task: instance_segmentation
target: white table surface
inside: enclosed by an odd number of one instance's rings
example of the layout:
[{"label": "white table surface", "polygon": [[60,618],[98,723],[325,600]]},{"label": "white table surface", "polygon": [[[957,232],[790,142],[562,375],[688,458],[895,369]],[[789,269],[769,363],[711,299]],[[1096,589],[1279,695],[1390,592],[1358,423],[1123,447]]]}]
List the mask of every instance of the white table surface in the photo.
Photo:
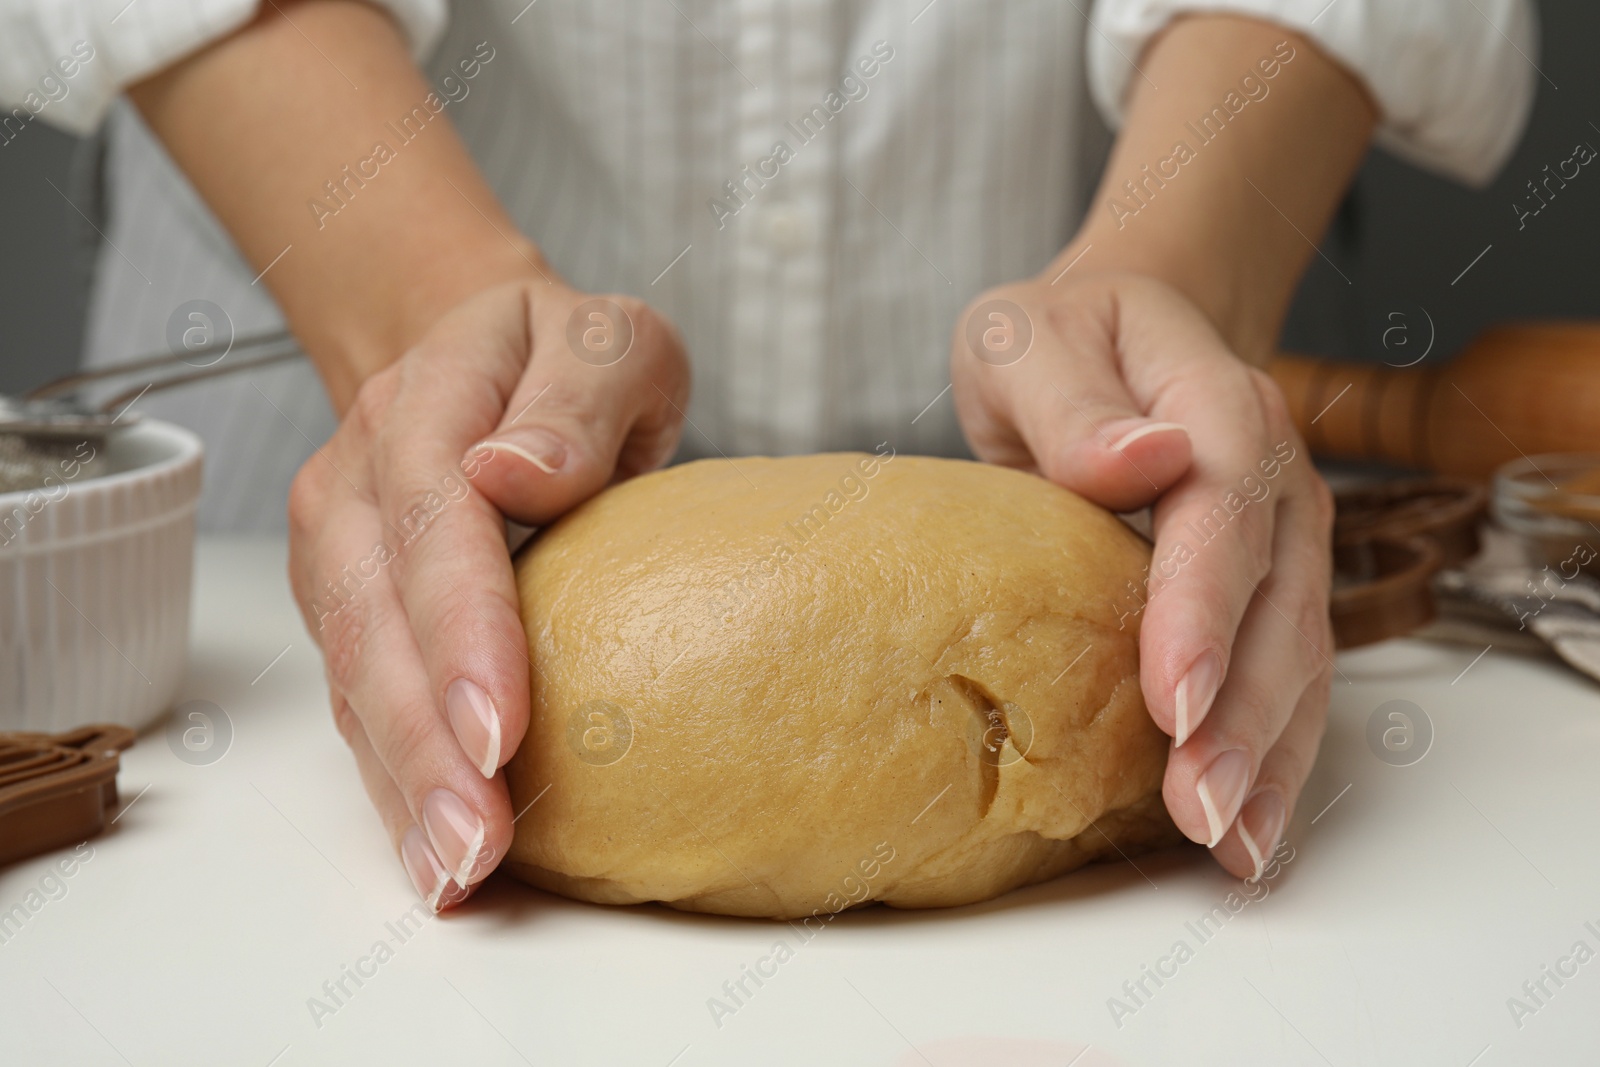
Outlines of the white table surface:
[{"label": "white table surface", "polygon": [[[423,923],[402,944],[387,927],[412,911],[415,896],[368,803],[327,711],[319,659],[290,601],[281,542],[204,542],[200,553],[191,668],[180,699],[208,699],[226,711],[234,734],[225,756],[208,766],[181,763],[158,726],[122,758],[122,815],[81,866],[0,947],[0,1062],[7,1064],[397,1064],[858,1065],[1361,1064],[1578,1064],[1600,1060],[1600,958],[1586,961],[1537,1005],[1520,989],[1583,942],[1599,952],[1600,874],[1600,688],[1549,662],[1405,640],[1340,657],[1327,739],[1287,838],[1295,851],[1262,900],[1243,907],[1202,944],[1189,925],[1241,886],[1193,848],[1090,869],[977,907],[916,914],[878,908],[842,915],[808,942],[787,925],[575,904],[497,877],[461,912]],[[1422,707],[1436,734],[1426,757],[1407,767],[1381,762],[1364,739],[1371,712],[1393,698]],[[706,1002],[783,939],[795,953],[735,1013],[715,1022]],[[1108,1002],[1182,940],[1193,953],[1133,1014],[1114,1020]],[[395,948],[331,1015],[315,1018],[307,1002],[385,939]],[[41,887],[59,853],[0,870],[0,910]],[[1512,1018],[1511,996],[1537,1010]]]}]

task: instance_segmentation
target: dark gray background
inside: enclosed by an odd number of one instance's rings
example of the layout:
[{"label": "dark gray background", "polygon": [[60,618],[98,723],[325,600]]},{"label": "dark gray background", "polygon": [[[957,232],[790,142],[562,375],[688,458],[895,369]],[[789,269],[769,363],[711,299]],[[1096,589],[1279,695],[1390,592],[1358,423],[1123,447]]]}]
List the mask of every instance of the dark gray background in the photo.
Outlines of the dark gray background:
[{"label": "dark gray background", "polygon": [[[1542,19],[1539,92],[1531,123],[1514,156],[1490,188],[1476,192],[1421,173],[1377,151],[1369,157],[1322,248],[1338,269],[1315,257],[1296,299],[1283,343],[1290,349],[1355,359],[1409,361],[1421,348],[1384,351],[1384,330],[1402,321],[1413,344],[1427,339],[1423,308],[1438,331],[1431,358],[1447,358],[1490,323],[1540,317],[1600,316],[1594,241],[1600,233],[1600,168],[1587,168],[1519,233],[1513,206],[1545,165],[1567,159],[1579,140],[1600,146],[1600,70],[1592,52],[1600,37],[1600,8],[1587,0],[1547,0],[1539,5]],[[0,392],[15,392],[69,371],[78,359],[89,264],[82,221],[50,183],[64,190],[77,142],[38,121],[0,153]],[[1493,246],[1458,283],[1450,284],[1485,247]],[[1462,18],[1479,17],[1464,5]]]}]

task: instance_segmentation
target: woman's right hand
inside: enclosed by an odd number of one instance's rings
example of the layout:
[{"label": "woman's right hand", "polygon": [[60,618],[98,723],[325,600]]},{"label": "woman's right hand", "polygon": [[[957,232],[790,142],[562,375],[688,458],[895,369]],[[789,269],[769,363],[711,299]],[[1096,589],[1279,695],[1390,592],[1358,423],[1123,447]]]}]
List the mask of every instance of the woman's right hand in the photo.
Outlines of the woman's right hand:
[{"label": "woman's right hand", "polygon": [[447,312],[401,359],[367,378],[335,435],[297,474],[290,496],[290,572],[294,593],[313,637],[323,650],[335,722],[352,750],[367,790],[420,894],[436,911],[460,902],[507,852],[514,817],[501,767],[516,750],[528,723],[531,669],[502,519],[530,525],[546,524],[611,483],[664,464],[676,447],[689,394],[689,368],[672,325],[636,298],[585,294],[537,275],[484,290]]},{"label": "woman's right hand", "polygon": [[[498,767],[514,752],[527,725],[530,669],[502,520],[546,523],[614,480],[664,463],[678,438],[690,378],[681,345],[671,326],[636,299],[579,293],[556,277],[501,203],[452,127],[453,116],[418,69],[400,25],[380,6],[362,3],[263,4],[255,17],[128,87],[145,121],[225,228],[313,361],[343,424],[298,475],[291,492],[291,582],[312,634],[324,651],[335,719],[354,752],[366,786],[421,893],[437,907],[458,900],[499,861],[511,839],[512,812]],[[427,128],[380,161],[372,146],[399,114],[417,117]],[[487,40],[457,66],[463,84],[496,59]]]}]

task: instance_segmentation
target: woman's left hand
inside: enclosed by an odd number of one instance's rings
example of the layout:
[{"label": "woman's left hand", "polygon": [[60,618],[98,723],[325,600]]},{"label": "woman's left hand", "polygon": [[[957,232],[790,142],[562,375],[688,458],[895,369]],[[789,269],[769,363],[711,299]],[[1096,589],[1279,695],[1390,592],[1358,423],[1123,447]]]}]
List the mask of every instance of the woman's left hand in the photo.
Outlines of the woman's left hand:
[{"label": "woman's left hand", "polygon": [[1193,840],[1207,844],[1224,867],[1240,877],[1258,877],[1276,847],[1315,757],[1323,730],[1333,663],[1329,618],[1331,495],[1313,467],[1272,379],[1238,359],[1195,305],[1168,285],[1138,274],[1076,274],[1053,285],[1046,276],[989,290],[967,307],[953,338],[952,379],[958,417],[972,449],[983,460],[1031,471],[1120,513],[1151,505],[1155,542],[1146,603],[1106,604],[1104,621],[1111,629],[1141,610],[1141,686],[1156,725],[1174,738],[1163,793],[1176,825]]}]

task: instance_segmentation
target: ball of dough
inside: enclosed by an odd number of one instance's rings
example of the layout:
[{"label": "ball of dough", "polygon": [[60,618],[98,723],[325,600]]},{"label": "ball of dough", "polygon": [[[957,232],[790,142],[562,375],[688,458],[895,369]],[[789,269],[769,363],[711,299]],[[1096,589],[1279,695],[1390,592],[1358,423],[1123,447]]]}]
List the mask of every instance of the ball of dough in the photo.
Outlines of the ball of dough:
[{"label": "ball of dough", "polygon": [[655,901],[692,911],[781,918],[828,915],[871,900],[916,909],[980,901],[1097,859],[1178,840],[1159,796],[1169,742],[1148,717],[1138,682],[1138,607],[1150,547],[1109,513],[1034,475],[968,462],[895,455],[885,447],[876,453],[690,462],[612,487],[547,529],[515,563],[533,670],[532,716],[525,740],[506,768],[518,821],[506,865],[523,880],[573,898],[615,904]]}]

